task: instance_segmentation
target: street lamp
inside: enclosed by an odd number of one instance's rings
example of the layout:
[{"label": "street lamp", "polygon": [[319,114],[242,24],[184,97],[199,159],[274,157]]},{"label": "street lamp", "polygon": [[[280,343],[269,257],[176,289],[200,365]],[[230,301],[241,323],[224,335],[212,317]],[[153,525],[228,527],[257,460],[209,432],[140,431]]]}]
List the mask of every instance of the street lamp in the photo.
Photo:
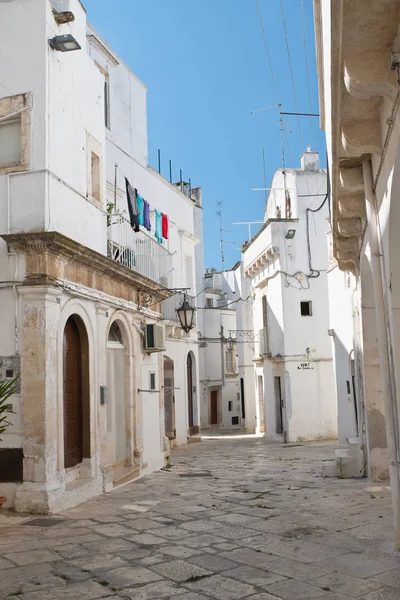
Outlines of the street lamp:
[{"label": "street lamp", "polygon": [[64,52],[68,52],[82,49],[80,45],[77,41],[71,34],[62,35],[56,36],[48,41],[53,50]]},{"label": "street lamp", "polygon": [[194,317],[195,309],[189,303],[187,299],[187,295],[184,293],[184,298],[180,307],[176,311],[178,315],[180,323],[182,329],[187,333],[194,327]]}]

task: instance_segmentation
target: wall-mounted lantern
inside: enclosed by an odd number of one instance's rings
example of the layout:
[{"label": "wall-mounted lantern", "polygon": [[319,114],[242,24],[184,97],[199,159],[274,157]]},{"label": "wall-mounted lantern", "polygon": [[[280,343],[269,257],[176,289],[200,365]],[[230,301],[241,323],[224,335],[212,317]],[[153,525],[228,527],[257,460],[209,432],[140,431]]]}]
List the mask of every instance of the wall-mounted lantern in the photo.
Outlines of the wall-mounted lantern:
[{"label": "wall-mounted lantern", "polygon": [[187,299],[187,295],[185,293],[184,298],[182,303],[180,307],[176,311],[178,315],[180,323],[182,329],[187,333],[194,327],[194,318],[195,308],[190,305]]},{"label": "wall-mounted lantern", "polygon": [[289,229],[286,234],[286,239],[293,239],[295,236],[296,232],[297,231],[293,229]]},{"label": "wall-mounted lantern", "polygon": [[232,337],[231,334],[227,340],[226,339],[227,349],[229,351],[233,351],[235,347],[235,341]]}]

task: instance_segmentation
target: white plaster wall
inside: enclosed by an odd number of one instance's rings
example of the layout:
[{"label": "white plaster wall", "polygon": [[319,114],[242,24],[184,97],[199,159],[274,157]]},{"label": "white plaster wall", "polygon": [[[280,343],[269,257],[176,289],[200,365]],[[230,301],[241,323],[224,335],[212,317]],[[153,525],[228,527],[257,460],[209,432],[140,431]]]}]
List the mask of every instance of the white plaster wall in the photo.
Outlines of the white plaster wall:
[{"label": "white plaster wall", "polygon": [[[10,175],[11,232],[50,231],[56,230],[104,254],[106,248],[105,219],[101,209],[87,202],[87,134],[91,135],[104,147],[103,89],[100,74],[86,54],[86,15],[78,0],[72,0],[70,4],[76,18],[73,23],[60,27],[55,23],[49,0],[32,0],[28,3],[20,0],[14,0],[8,4],[2,3],[0,9],[0,53],[13,55],[13,61],[3,61],[0,67],[1,96],[32,92],[31,172]],[[82,46],[82,50],[65,54],[51,49],[48,42],[53,35],[72,33]],[[1,231],[6,232],[7,213],[5,175],[0,177],[0,197],[3,219],[0,223]],[[90,218],[91,224],[89,230],[85,224]],[[21,49],[21,42],[27,46]],[[18,48],[11,50],[18,43]]]},{"label": "white plaster wall", "polygon": [[286,413],[288,441],[295,441],[325,438],[335,438],[337,434],[337,415],[334,376],[331,362],[310,362],[308,368],[303,370],[300,362],[285,362],[285,409]]},{"label": "white plaster wall", "polygon": [[333,329],[334,334],[331,338],[338,412],[338,423],[339,443],[344,444],[348,438],[356,436],[356,427],[353,394],[348,394],[346,381],[350,381],[350,388],[352,393],[351,358],[354,358],[354,337],[352,296],[355,291],[355,279],[349,274],[345,274],[336,267],[329,271],[328,276],[330,319],[330,329]]}]

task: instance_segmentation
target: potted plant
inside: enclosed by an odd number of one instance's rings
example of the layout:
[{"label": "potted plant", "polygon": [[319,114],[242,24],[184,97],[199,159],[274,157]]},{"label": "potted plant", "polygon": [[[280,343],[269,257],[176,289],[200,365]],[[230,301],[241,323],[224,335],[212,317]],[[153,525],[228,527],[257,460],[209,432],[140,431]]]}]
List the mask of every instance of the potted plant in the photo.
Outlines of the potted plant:
[{"label": "potted plant", "polygon": [[[13,395],[19,392],[19,375],[18,375],[12,379],[0,379],[0,435],[4,433],[10,424],[7,417],[7,414],[14,412],[11,410],[7,401]],[[0,511],[2,506],[7,500],[4,496],[0,496]]]}]

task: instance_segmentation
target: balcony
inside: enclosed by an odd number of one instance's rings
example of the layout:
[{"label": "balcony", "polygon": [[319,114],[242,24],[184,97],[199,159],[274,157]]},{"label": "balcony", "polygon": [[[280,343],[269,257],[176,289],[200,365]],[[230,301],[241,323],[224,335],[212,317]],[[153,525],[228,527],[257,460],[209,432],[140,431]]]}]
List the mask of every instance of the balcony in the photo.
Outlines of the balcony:
[{"label": "balcony", "polygon": [[[179,322],[179,319],[176,310],[181,305],[183,298],[182,294],[178,293],[163,301],[163,319],[175,322]],[[187,294],[187,299],[190,305],[194,307],[196,304],[196,298]],[[194,323],[196,323],[196,312],[194,318]]]},{"label": "balcony", "polygon": [[116,221],[107,227],[107,253],[109,258],[157,283],[168,286],[166,276],[173,269],[172,254],[160,244],[149,234],[141,230],[136,233],[132,230],[130,223],[126,219],[121,216],[111,216]]},{"label": "balcony", "polygon": [[260,330],[259,331],[259,356],[266,356],[270,354],[269,345],[268,333],[268,329],[269,328],[265,327]]}]

